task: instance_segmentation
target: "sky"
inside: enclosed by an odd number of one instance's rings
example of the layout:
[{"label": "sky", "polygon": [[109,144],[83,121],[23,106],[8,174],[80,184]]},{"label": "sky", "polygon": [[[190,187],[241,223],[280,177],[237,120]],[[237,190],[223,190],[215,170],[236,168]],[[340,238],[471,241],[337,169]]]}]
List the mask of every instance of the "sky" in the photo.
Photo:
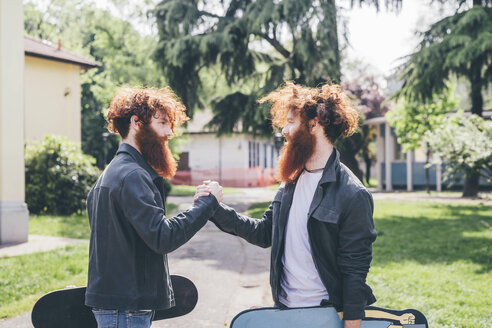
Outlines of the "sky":
[{"label": "sky", "polygon": [[[384,0],[380,0],[381,8],[378,13],[374,6],[365,5],[360,7],[349,8],[349,0],[337,0],[337,5],[346,8],[338,13],[348,19],[348,25],[350,46],[346,49],[347,60],[357,60],[370,65],[374,73],[383,76],[388,76],[399,63],[398,59],[411,53],[416,48],[419,40],[415,34],[417,30],[423,31],[432,23],[445,16],[452,14],[456,2],[452,1],[447,5],[430,4],[431,0],[403,0],[400,12],[389,11],[384,8]],[[118,9],[108,0],[97,0],[96,6],[109,10],[118,16],[129,16],[128,13],[122,12]],[[143,18],[132,23],[143,34],[156,34],[155,27],[148,26],[148,22]],[[138,4],[146,8],[152,8],[156,0],[123,0],[131,4]],[[37,3],[45,6],[50,0],[33,0]]]},{"label": "sky", "polygon": [[446,16],[451,12],[451,8],[440,9],[435,5],[429,5],[429,0],[407,0],[403,2],[401,10],[398,14],[382,8],[378,13],[374,7],[365,6],[361,8],[357,6],[344,12],[348,19],[349,38],[350,44],[347,50],[347,55],[349,60],[357,59],[374,67],[376,72],[385,76],[390,75],[392,70],[400,63],[399,58],[411,54],[417,47],[419,40],[415,34],[417,30],[423,31],[433,23]]}]

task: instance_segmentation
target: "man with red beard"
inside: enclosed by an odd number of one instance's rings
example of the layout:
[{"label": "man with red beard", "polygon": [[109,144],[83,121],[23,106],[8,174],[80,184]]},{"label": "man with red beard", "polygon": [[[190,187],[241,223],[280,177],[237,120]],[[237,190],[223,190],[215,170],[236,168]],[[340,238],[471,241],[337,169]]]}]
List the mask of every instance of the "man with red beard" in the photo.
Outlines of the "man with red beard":
[{"label": "man with red beard", "polygon": [[[294,308],[324,305],[334,307],[339,311],[343,311],[344,327],[360,327],[366,306],[375,302],[375,298],[365,281],[372,257],[372,244],[376,237],[373,221],[373,203],[372,196],[350,170],[340,162],[338,152],[333,146],[337,138],[349,136],[357,129],[358,115],[350,101],[338,85],[325,85],[319,89],[312,89],[289,83],[259,101],[272,101],[272,121],[275,126],[282,127],[282,132],[287,141],[283,148],[278,162],[277,177],[282,183],[273,201],[261,219],[251,219],[222,204],[211,219],[223,231],[242,237],[249,242],[262,247],[271,247],[270,283],[274,302],[279,308]],[[199,193],[212,192],[210,183],[206,182],[197,188]]]},{"label": "man with red beard", "polygon": [[175,173],[177,165],[168,147],[167,139],[174,135],[175,127],[186,121],[185,108],[170,89],[136,88],[123,88],[116,93],[111,102],[107,116],[109,131],[121,134],[122,142],[115,157],[106,168],[88,195],[87,206],[91,231],[89,257],[88,280],[85,303],[92,308],[99,328],[114,327],[150,327],[154,310],[172,308],[175,303],[168,267],[167,254],[184,244],[203,227],[216,210],[223,197],[222,188],[217,184],[212,184],[207,192],[197,192],[200,198],[195,201],[192,208],[172,218],[166,218],[163,189],[164,178],[171,178]]}]

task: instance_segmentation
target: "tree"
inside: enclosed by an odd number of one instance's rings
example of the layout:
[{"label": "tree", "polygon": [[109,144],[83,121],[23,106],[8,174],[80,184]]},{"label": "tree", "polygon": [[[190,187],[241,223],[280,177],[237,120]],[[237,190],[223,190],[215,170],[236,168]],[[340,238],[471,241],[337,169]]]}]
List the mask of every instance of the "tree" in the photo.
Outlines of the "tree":
[{"label": "tree", "polygon": [[[241,121],[243,132],[271,134],[267,105],[258,106],[256,100],[279,86],[286,80],[314,87],[325,81],[340,82],[340,58],[337,25],[337,7],[334,0],[315,1],[311,0],[286,0],[282,1],[266,0],[199,1],[195,0],[166,0],[160,2],[153,12],[158,25],[159,43],[155,55],[172,87],[181,97],[189,109],[204,107],[200,98],[204,77],[201,73],[207,69],[218,67],[230,89],[228,93],[216,97],[210,105],[215,114],[211,124],[219,134],[233,132]],[[401,0],[385,2],[399,4]],[[378,6],[379,1],[370,1]]]},{"label": "tree", "polygon": [[[97,68],[81,73],[82,141],[82,148],[84,152],[93,156],[97,159],[97,164],[101,169],[111,159],[118,146],[118,138],[107,134],[103,112],[108,106],[112,96],[118,87],[125,85],[162,86],[166,83],[149,54],[154,52],[156,41],[152,36],[141,36],[127,20],[115,17],[108,11],[96,8],[94,2],[90,1],[66,0],[51,0],[43,11],[36,6],[40,3],[32,2],[25,3],[24,19],[25,31],[29,35],[55,43],[61,40],[63,47],[83,56],[94,59],[102,65]],[[121,7],[130,5],[124,0],[112,0]],[[137,7],[133,11],[140,12]]]},{"label": "tree", "polygon": [[343,89],[349,94],[349,96],[357,101],[357,105],[363,118],[360,122],[360,129],[352,136],[346,139],[339,140],[336,147],[341,151],[342,161],[347,165],[348,161],[352,163],[350,168],[363,182],[362,173],[358,167],[358,163],[356,159],[356,155],[362,156],[365,163],[365,180],[368,185],[371,174],[372,161],[376,159],[376,155],[374,150],[372,144],[377,134],[377,129],[373,127],[363,124],[364,121],[375,117],[383,117],[389,109],[385,103],[387,97],[382,91],[375,75],[370,73],[370,67],[359,62],[352,63],[348,66],[354,66],[352,75],[355,77],[342,82]]},{"label": "tree", "polygon": [[[482,117],[483,107],[483,97],[482,92],[486,90],[492,81],[492,0],[473,0],[473,5],[470,9],[459,12],[452,16],[447,17],[433,24],[429,29],[421,34],[422,40],[417,50],[409,56],[408,60],[402,67],[403,86],[396,96],[408,98],[412,101],[425,102],[432,100],[433,95],[445,89],[447,81],[455,76],[467,79],[471,86],[469,95],[472,104],[470,112]],[[478,189],[479,170],[472,174],[468,174],[465,184],[463,196],[476,196],[473,191]],[[460,7],[467,1],[459,1]]]},{"label": "tree", "polygon": [[[334,0],[317,1],[313,0],[234,0],[230,1],[164,0],[157,5],[153,13],[157,22],[159,41],[155,56],[172,88],[177,92],[191,111],[206,106],[210,107],[215,114],[209,125],[218,135],[235,131],[257,134],[272,135],[268,104],[258,105],[257,100],[278,87],[287,79],[313,88],[328,81],[340,83],[340,56],[337,21],[337,6]],[[362,179],[356,156],[360,148],[357,138],[361,136],[356,135],[340,147],[343,162]],[[226,87],[220,86],[221,93],[215,92],[215,97],[210,97],[210,74],[218,69],[217,80],[222,78]],[[398,10],[402,0],[387,0],[385,5],[389,8],[392,4]],[[379,0],[366,1],[360,0],[359,4],[369,3],[379,9]],[[208,98],[210,103],[203,103]],[[351,1],[352,6],[357,1]]]},{"label": "tree", "polygon": [[424,104],[416,102],[403,101],[397,104],[394,109],[388,112],[386,116],[391,126],[393,127],[398,139],[398,143],[402,145],[403,152],[412,151],[420,147],[424,144],[426,151],[426,190],[430,191],[429,182],[429,168],[431,149],[427,139],[425,138],[426,134],[431,132],[442,124],[446,114],[450,113],[457,108],[458,103],[458,99],[454,97],[454,88],[449,88],[446,93],[439,95],[434,95],[431,102]]},{"label": "tree", "polygon": [[86,207],[86,199],[91,187],[95,182],[100,172],[94,165],[95,160],[90,156],[83,154],[80,148],[80,144],[69,141],[63,136],[46,135],[43,139],[36,142],[28,142],[25,151],[26,181],[26,201],[31,213],[40,214],[44,213],[48,214],[69,215],[84,211]]},{"label": "tree", "polygon": [[[473,174],[477,171],[490,183],[492,183],[492,146],[490,141],[492,140],[492,121],[484,119],[474,114],[466,118],[462,112],[455,115],[445,118],[441,125],[433,131],[427,133],[425,139],[431,149],[435,155],[434,163],[440,165],[444,162],[446,170],[444,176],[445,180],[452,180],[456,181],[467,175]],[[478,194],[478,188],[472,192]]]}]

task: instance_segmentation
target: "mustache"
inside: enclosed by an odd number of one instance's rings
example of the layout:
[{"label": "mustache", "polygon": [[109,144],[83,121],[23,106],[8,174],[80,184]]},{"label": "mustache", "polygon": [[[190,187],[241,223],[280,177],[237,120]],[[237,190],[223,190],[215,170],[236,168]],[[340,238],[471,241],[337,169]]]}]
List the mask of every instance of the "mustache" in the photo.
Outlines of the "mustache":
[{"label": "mustache", "polygon": [[303,170],[306,162],[310,158],[314,151],[315,143],[315,138],[311,135],[306,127],[300,127],[292,137],[286,137],[286,141],[281,149],[281,153],[278,160],[276,175],[276,179],[285,183],[289,183],[296,179],[297,177]]},{"label": "mustache", "polygon": [[136,136],[136,142],[146,162],[155,170],[157,174],[164,178],[170,178],[175,175],[177,168],[177,162],[174,158],[168,144],[168,138],[164,136],[160,136],[154,131],[152,127],[148,126],[139,131]]}]

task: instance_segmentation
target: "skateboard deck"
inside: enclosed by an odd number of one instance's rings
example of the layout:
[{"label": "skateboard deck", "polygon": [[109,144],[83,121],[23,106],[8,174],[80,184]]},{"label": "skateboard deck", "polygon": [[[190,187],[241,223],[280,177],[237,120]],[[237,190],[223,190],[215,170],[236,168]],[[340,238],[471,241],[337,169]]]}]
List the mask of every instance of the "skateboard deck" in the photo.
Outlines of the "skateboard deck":
[{"label": "skateboard deck", "polygon": [[[85,287],[78,287],[59,290],[48,293],[41,297],[34,305],[31,315],[31,320],[34,327],[39,328],[97,328],[97,324],[90,307],[85,306]],[[156,310],[153,320],[162,320],[182,316],[192,311],[197,303],[198,297],[198,292],[194,284],[188,279],[184,277],[176,275],[171,275],[171,279],[175,298],[175,306],[169,309],[163,310]]]},{"label": "skateboard deck", "polygon": [[[231,323],[231,328],[292,328],[296,327],[309,328],[343,328],[343,313],[339,313],[332,307],[308,307],[304,308],[281,309],[277,308],[264,308],[252,309],[244,311],[235,316]],[[427,320],[421,312],[413,309],[408,309],[400,311],[375,307],[367,307],[365,311],[365,317],[362,321],[361,328],[428,328]]]}]

